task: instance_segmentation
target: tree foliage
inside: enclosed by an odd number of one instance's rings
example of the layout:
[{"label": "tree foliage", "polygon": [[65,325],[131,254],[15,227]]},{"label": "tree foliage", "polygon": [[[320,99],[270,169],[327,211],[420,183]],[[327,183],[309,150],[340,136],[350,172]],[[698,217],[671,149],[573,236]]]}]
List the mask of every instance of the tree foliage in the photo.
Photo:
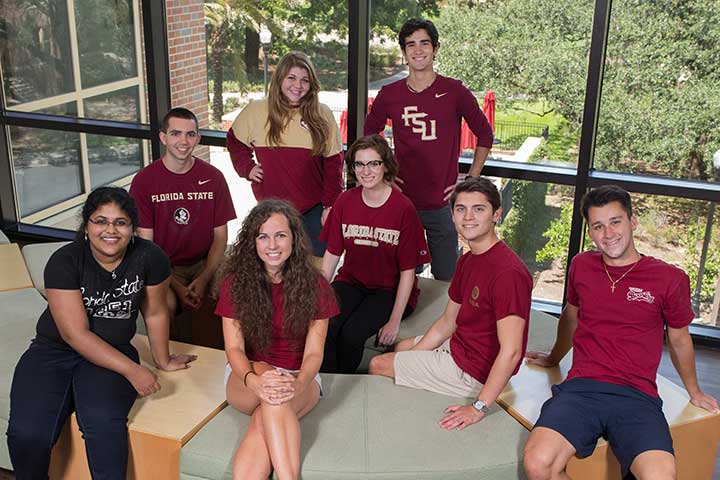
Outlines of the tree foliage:
[{"label": "tree foliage", "polygon": [[[695,0],[624,0],[613,2],[602,93],[601,109],[594,167],[707,180],[711,173],[709,158],[720,146],[720,35],[720,6],[717,1]],[[576,130],[581,125],[594,1],[585,0],[488,0],[482,3],[465,0],[450,0],[441,11],[437,23],[441,32],[440,71],[464,80],[475,91],[494,89],[498,97],[498,108],[511,99],[521,98],[547,102],[548,109],[560,112]]]}]

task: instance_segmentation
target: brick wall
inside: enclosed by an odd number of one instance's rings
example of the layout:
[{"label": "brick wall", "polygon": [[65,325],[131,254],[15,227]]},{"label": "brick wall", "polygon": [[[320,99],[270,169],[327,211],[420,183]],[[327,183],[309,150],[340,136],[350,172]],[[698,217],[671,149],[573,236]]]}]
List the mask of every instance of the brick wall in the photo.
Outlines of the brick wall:
[{"label": "brick wall", "polygon": [[[197,116],[201,128],[207,128],[209,124],[206,45],[204,19],[203,0],[166,0],[171,97],[172,107],[184,107],[193,111]],[[209,161],[209,149],[205,146],[198,146],[195,151],[196,156]]]}]

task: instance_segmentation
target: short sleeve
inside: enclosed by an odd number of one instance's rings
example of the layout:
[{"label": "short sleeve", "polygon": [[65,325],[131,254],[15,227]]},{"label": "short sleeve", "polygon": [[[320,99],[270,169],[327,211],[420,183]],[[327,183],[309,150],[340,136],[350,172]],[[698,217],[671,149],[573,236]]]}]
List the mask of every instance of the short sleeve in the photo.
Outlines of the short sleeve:
[{"label": "short sleeve", "polygon": [[234,276],[228,275],[222,282],[217,304],[214,313],[220,317],[234,318],[237,316],[231,296],[231,290]]},{"label": "short sleeve", "polygon": [[526,320],[529,320],[532,290],[532,285],[528,278],[523,272],[516,268],[512,268],[498,275],[492,284],[492,305],[495,322],[512,315],[516,315]]},{"label": "short sleeve", "polygon": [[577,293],[575,289],[575,281],[576,261],[578,257],[574,257],[572,261],[570,267],[568,276],[567,289],[567,303],[579,307],[579,299]]},{"label": "short sleeve", "polygon": [[79,258],[77,254],[78,248],[76,244],[71,244],[58,250],[51,256],[46,265],[44,272],[44,281],[46,289],[74,290],[80,290],[80,283]]},{"label": "short sleeve", "polygon": [[146,279],[146,284],[151,286],[160,284],[170,276],[171,272],[171,265],[168,256],[163,252],[161,248],[152,242],[148,242],[149,251],[148,256],[147,274]]},{"label": "short sleeve", "polygon": [[321,231],[319,239],[327,244],[325,249],[334,255],[339,256],[344,252],[344,240],[342,234],[342,216],[344,201],[344,194],[341,194],[330,213]]},{"label": "short sleeve", "polygon": [[134,200],[138,211],[139,221],[138,227],[143,228],[154,228],[154,220],[152,204],[148,200],[146,181],[149,181],[149,176],[145,174],[145,169],[143,169],[133,179],[129,192],[131,196]]},{"label": "short sleeve", "polygon": [[459,259],[456,267],[455,274],[453,277],[448,290],[448,295],[450,299],[454,302],[458,304],[462,304],[463,300],[462,289],[461,273],[465,262],[468,257],[465,255]]},{"label": "short sleeve", "polygon": [[406,208],[402,218],[400,238],[398,249],[398,267],[400,271],[408,270],[430,262],[430,256],[428,247],[426,242],[422,225],[415,209],[411,208]]},{"label": "short sleeve", "polygon": [[325,278],[318,273],[318,301],[315,319],[321,319],[333,317],[340,313],[335,296],[334,292]]},{"label": "short sleeve", "polygon": [[674,281],[669,288],[662,305],[662,314],[666,324],[672,328],[683,328],[692,322],[695,316],[691,306],[691,299],[689,278],[686,273],[672,267],[674,271],[672,273]]},{"label": "short sleeve", "polygon": [[213,226],[218,227],[225,225],[231,220],[236,219],[236,214],[227,183],[221,172],[219,172],[218,179],[219,185],[216,191],[217,196]]}]

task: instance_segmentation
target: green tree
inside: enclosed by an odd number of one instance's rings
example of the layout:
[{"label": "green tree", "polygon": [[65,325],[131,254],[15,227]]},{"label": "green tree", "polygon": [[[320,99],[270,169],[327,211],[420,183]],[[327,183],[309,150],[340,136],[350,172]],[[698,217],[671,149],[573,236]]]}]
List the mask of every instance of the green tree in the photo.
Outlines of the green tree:
[{"label": "green tree", "polygon": [[[720,10],[716,1],[696,0],[624,0],[613,2],[595,159],[596,168],[648,173],[705,180],[710,179],[709,155],[720,147],[720,61]],[[512,99],[524,98],[534,102],[546,102],[548,108],[538,114],[556,111],[566,118],[575,131],[581,125],[594,1],[586,0],[490,0],[482,3],[465,0],[448,0],[447,6],[441,10],[437,23],[442,35],[439,62],[440,71],[464,80],[475,91],[496,90],[499,110]]]}]

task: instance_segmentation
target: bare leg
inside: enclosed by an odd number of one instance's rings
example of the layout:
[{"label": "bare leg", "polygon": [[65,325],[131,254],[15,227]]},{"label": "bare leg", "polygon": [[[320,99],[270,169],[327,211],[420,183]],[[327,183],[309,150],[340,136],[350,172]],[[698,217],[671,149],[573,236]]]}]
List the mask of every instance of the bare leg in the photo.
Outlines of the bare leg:
[{"label": "bare leg", "polygon": [[300,449],[301,435],[299,423],[299,419],[313,408],[319,402],[319,386],[313,380],[302,393],[294,398],[289,402],[279,405],[272,405],[262,402],[259,409],[264,429],[264,434],[272,465],[278,478],[281,480],[298,478],[300,467]]},{"label": "bare leg", "polygon": [[400,341],[395,345],[394,350],[395,352],[406,351],[410,350],[415,344],[415,337],[409,337],[411,338],[406,338]]},{"label": "bare leg", "polygon": [[[380,375],[392,378],[395,378],[394,363],[395,352],[387,353],[372,358],[370,362],[368,370],[370,375]],[[404,342],[400,342],[399,346]]]},{"label": "bare leg", "polygon": [[[244,438],[240,443],[233,459],[233,479],[267,479],[272,470],[269,453],[266,445],[261,417],[260,401],[253,391],[243,384],[243,379],[233,372],[228,380],[226,394],[229,404],[238,410],[252,416],[250,424]],[[251,363],[253,370],[259,374],[273,368],[264,363]]]},{"label": "bare leg", "polygon": [[575,453],[575,449],[569,441],[559,433],[551,429],[543,427],[538,427],[532,430],[524,451],[524,468],[529,480],[564,480],[569,479],[565,471],[568,462]]},{"label": "bare leg", "polygon": [[659,450],[651,450],[639,454],[633,461],[629,469],[638,480],[674,480],[677,478],[676,469],[676,465],[674,456],[668,452]]}]

